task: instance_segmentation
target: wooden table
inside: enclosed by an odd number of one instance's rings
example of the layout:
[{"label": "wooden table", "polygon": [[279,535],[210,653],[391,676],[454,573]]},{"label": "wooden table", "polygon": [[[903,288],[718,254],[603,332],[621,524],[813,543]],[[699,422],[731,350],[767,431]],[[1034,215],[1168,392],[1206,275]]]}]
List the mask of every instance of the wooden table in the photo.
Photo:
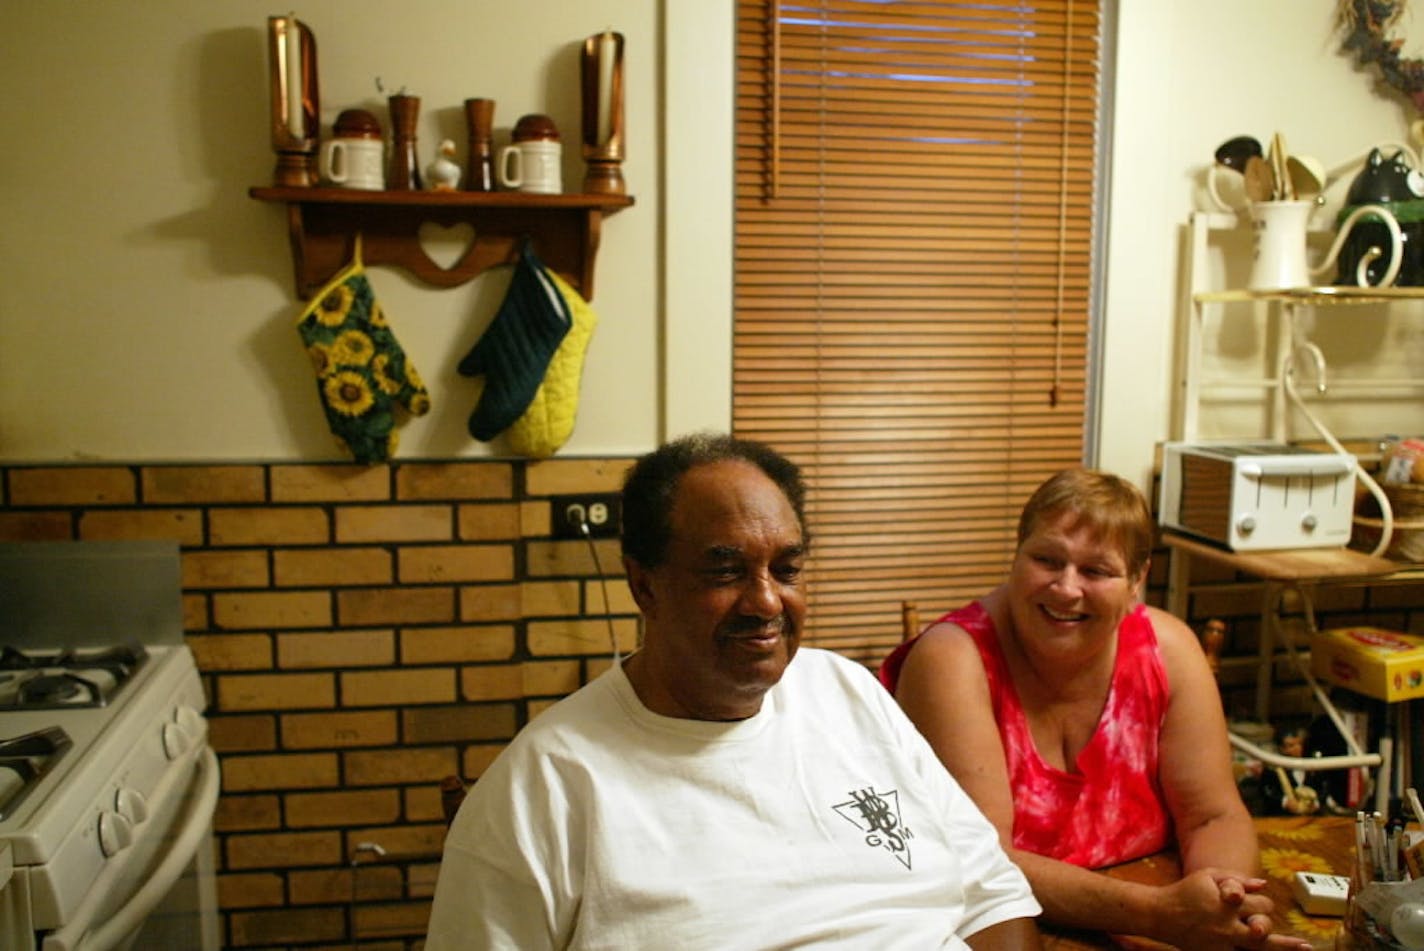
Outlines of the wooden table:
[{"label": "wooden table", "polygon": [[[1334,816],[1299,817],[1287,816],[1255,819],[1255,825],[1260,844],[1262,873],[1268,884],[1264,890],[1274,903],[1274,931],[1304,937],[1320,948],[1332,948],[1340,923],[1339,918],[1306,916],[1300,909],[1290,888],[1296,870],[1348,875],[1353,861],[1354,845],[1353,818]],[[1042,945],[1045,951],[1071,951],[1100,948],[1161,949],[1167,946],[1146,939],[1097,933],[1069,931],[1041,925]],[[1106,870],[1112,877],[1149,884],[1172,882],[1180,875],[1176,853],[1165,852]]]},{"label": "wooden table", "polygon": [[1168,530],[1162,532],[1162,542],[1171,550],[1166,609],[1177,616],[1186,618],[1191,560],[1198,559],[1261,579],[1260,625],[1256,675],[1255,720],[1270,721],[1269,703],[1278,648],[1284,643],[1281,602],[1286,590],[1294,590],[1305,601],[1307,617],[1318,585],[1361,582],[1380,583],[1387,579],[1411,579],[1416,575],[1412,567],[1345,548],[1315,548],[1236,552]]}]

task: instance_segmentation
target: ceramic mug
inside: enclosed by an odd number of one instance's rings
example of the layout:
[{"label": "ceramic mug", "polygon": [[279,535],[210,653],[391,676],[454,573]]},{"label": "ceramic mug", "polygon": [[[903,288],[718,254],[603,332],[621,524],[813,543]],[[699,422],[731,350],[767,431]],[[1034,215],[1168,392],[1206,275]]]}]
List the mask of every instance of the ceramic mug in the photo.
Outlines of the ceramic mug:
[{"label": "ceramic mug", "polygon": [[1238,170],[1218,163],[1207,167],[1206,176],[1206,191],[1215,210],[1229,213],[1238,214],[1249,211],[1250,201],[1246,195],[1244,175]]},{"label": "ceramic mug", "polygon": [[385,188],[383,143],[378,139],[354,138],[333,138],[322,144],[319,160],[319,169],[322,177],[329,182],[342,187],[367,190],[381,190]]},{"label": "ceramic mug", "polygon": [[501,185],[531,193],[556,194],[562,193],[561,164],[561,142],[545,139],[533,139],[525,141],[519,141],[501,150],[498,169]]}]

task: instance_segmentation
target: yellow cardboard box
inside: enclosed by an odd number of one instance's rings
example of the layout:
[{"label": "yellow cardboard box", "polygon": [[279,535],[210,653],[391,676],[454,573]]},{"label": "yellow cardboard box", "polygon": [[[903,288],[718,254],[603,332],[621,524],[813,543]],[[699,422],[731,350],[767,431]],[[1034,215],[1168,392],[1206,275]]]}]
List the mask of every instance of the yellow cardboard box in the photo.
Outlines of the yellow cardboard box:
[{"label": "yellow cardboard box", "polygon": [[1391,702],[1424,697],[1424,638],[1372,627],[1355,627],[1320,631],[1311,644],[1312,670],[1317,677],[1368,696]]}]

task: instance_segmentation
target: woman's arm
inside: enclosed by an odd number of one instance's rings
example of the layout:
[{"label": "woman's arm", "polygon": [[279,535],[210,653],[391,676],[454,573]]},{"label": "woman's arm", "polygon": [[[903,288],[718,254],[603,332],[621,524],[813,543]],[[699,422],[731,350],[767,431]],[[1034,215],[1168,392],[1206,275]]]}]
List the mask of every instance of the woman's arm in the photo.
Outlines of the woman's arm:
[{"label": "woman's arm", "polygon": [[1308,950],[1310,943],[1292,937],[1270,934],[1272,902],[1259,892],[1265,883],[1258,879],[1243,879],[1223,869],[1200,869],[1168,885],[1155,886],[1124,881],[1033,853],[1015,850],[1009,856],[1020,864],[1044,910],[1044,919],[1065,927],[1147,936],[1186,949],[1266,948]]},{"label": "woman's arm", "polygon": [[1010,847],[1013,816],[1005,756],[994,717],[984,667],[971,637],[958,626],[939,622],[926,630],[904,660],[894,695],[902,708],[929,743],[940,760],[994,826],[1006,851]]},{"label": "woman's arm", "polygon": [[1259,857],[1254,826],[1237,788],[1231,767],[1231,754],[1218,686],[1194,633],[1182,621],[1159,609],[1147,608],[1156,634],[1171,695],[1159,742],[1159,773],[1167,805],[1173,820],[1184,873],[1207,867],[1228,869],[1248,878],[1257,874]]}]

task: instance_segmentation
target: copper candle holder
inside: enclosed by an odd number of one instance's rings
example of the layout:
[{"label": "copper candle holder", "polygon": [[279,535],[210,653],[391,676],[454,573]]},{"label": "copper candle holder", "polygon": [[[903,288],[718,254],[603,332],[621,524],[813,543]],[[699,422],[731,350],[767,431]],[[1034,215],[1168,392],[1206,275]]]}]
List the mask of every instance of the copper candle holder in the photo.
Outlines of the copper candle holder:
[{"label": "copper candle holder", "polygon": [[315,156],[319,142],[319,101],[315,39],[309,28],[293,16],[268,16],[268,39],[272,146],[277,155],[273,184],[280,186],[311,186],[317,183]]},{"label": "copper candle holder", "polygon": [[621,169],[624,158],[624,36],[620,33],[606,30],[584,39],[581,52],[582,136],[582,154],[587,164],[583,191],[592,194],[626,194],[626,188]]}]

